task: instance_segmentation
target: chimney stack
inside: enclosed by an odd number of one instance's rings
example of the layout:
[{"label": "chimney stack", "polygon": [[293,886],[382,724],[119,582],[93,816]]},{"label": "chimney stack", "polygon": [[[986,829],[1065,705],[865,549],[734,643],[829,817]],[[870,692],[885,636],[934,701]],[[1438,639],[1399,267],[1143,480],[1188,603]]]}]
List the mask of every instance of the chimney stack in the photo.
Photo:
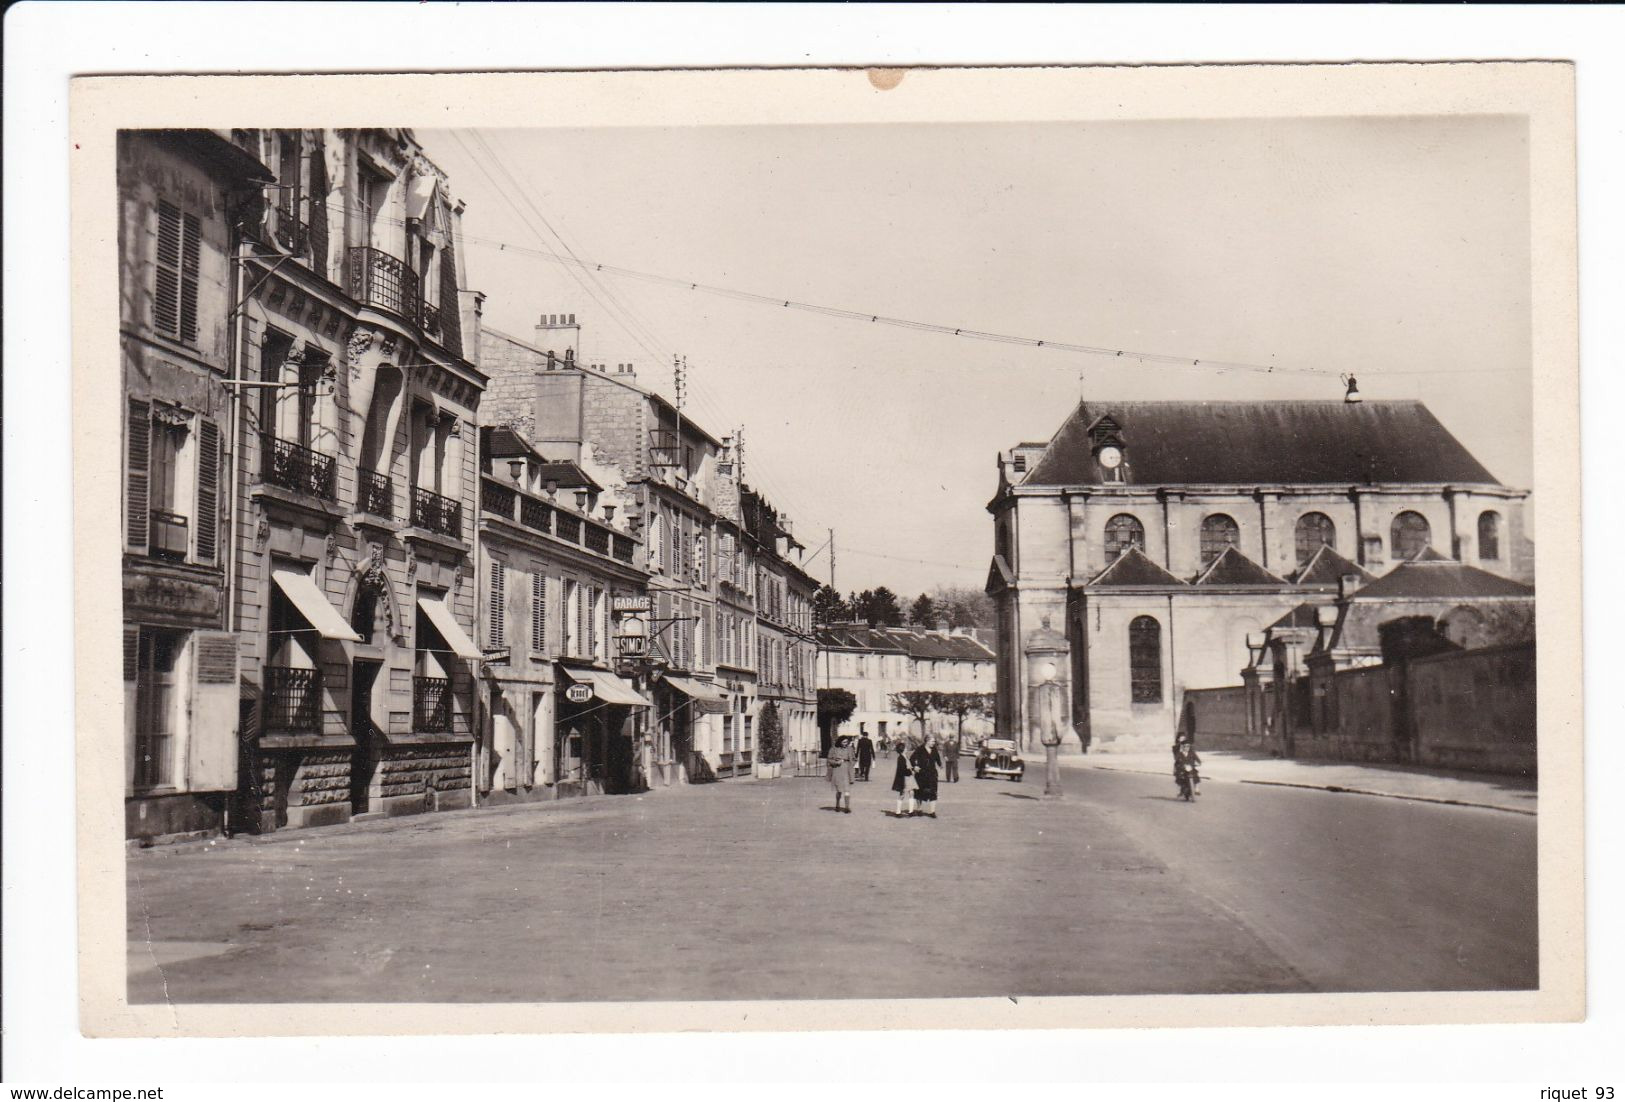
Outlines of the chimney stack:
[{"label": "chimney stack", "polygon": [[567,363],[572,363],[580,347],[580,329],[575,314],[549,313],[540,315],[540,322],[536,328],[538,347],[552,351],[560,351]]}]

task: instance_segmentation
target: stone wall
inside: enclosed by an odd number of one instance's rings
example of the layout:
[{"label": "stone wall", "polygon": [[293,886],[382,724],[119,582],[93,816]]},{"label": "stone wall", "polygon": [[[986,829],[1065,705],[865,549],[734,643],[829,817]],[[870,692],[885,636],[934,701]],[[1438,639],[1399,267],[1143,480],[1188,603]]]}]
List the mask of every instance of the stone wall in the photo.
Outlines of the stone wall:
[{"label": "stone wall", "polygon": [[1241,685],[1230,687],[1188,690],[1185,694],[1180,730],[1191,734],[1199,750],[1228,750],[1258,752],[1267,752],[1271,749],[1261,732],[1250,731],[1247,689]]},{"label": "stone wall", "polygon": [[1536,659],[1534,644],[1517,644],[1419,660],[1411,663],[1408,698],[1419,761],[1433,765],[1533,775],[1536,768]]}]

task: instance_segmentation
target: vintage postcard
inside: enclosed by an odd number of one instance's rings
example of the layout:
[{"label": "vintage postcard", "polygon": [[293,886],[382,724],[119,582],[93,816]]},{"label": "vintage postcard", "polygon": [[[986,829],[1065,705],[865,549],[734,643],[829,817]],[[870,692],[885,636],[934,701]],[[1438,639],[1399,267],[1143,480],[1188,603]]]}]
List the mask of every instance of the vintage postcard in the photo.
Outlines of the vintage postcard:
[{"label": "vintage postcard", "polygon": [[72,91],[80,920],[83,1029],[92,1036],[1571,1021],[1584,1015],[1573,71],[1562,63],[79,78]]}]

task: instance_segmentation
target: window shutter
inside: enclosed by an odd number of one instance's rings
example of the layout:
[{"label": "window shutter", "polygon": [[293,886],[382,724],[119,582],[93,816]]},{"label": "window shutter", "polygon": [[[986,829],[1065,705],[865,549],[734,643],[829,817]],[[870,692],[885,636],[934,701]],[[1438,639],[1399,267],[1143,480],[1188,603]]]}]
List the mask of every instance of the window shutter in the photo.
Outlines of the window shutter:
[{"label": "window shutter", "polygon": [[219,484],[221,466],[219,429],[215,420],[204,418],[199,420],[199,449],[197,483],[196,558],[199,563],[213,563],[217,556]]},{"label": "window shutter", "polygon": [[149,473],[151,430],[150,404],[146,401],[131,399],[128,405],[128,446],[126,476],[127,548],[144,553],[147,549],[149,538]]},{"label": "window shutter", "polygon": [[198,337],[198,308],[201,238],[201,228],[199,220],[191,214],[185,214],[182,219],[184,232],[182,247],[180,279],[180,338],[188,343],[196,342]]},{"label": "window shutter", "polygon": [[463,352],[460,331],[459,300],[455,259],[451,227],[448,220],[446,231],[446,244],[440,251],[440,296],[439,311],[444,347],[461,356]]},{"label": "window shutter", "polygon": [[505,566],[501,561],[492,561],[491,566],[489,600],[488,637],[489,645],[494,648],[503,647],[505,640]]},{"label": "window shutter", "polygon": [[137,680],[139,656],[139,634],[140,630],[138,626],[126,625],[123,629],[123,678],[125,682],[133,682]]},{"label": "window shutter", "polygon": [[308,231],[311,256],[311,266],[317,275],[327,277],[328,247],[327,193],[329,189],[325,165],[325,146],[319,141],[314,144],[309,156],[309,227]]},{"label": "window shutter", "polygon": [[232,791],[238,784],[238,739],[240,715],[239,651],[237,634],[230,632],[198,631],[193,633],[193,679],[190,704],[190,735],[186,743],[186,791]]},{"label": "window shutter", "polygon": [[532,574],[532,601],[531,646],[533,651],[545,653],[547,649],[546,634],[546,578],[541,574]]},{"label": "window shutter", "polygon": [[158,225],[155,276],[153,326],[159,333],[177,338],[180,333],[181,262],[183,229],[181,212],[171,204],[161,201],[158,205]]}]

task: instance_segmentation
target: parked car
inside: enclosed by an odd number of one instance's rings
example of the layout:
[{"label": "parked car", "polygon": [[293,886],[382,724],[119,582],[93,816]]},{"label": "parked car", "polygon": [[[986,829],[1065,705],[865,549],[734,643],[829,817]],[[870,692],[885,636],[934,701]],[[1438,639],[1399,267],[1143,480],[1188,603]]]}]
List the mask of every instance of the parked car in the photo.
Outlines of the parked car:
[{"label": "parked car", "polygon": [[1025,764],[1018,751],[1015,740],[1000,738],[985,738],[979,745],[975,761],[976,778],[983,779],[992,776],[1009,778],[1019,783],[1023,778]]}]

